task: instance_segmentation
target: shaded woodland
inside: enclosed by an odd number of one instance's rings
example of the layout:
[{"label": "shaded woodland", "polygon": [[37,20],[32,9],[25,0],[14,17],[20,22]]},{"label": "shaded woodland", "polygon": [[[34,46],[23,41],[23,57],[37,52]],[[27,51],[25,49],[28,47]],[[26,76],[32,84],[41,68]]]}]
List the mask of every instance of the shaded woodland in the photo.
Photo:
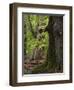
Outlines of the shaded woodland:
[{"label": "shaded woodland", "polygon": [[24,14],[23,21],[24,19],[24,74],[31,74],[48,73],[59,73],[63,72],[63,16],[58,16],[60,15],[54,16],[42,15],[28,14]]}]

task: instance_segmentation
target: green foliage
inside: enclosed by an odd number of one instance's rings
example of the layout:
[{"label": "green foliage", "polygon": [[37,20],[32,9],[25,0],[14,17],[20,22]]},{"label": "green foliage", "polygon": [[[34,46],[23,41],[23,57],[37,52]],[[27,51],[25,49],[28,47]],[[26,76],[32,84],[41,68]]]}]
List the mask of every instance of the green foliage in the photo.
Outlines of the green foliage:
[{"label": "green foliage", "polygon": [[[24,24],[26,24],[26,28],[25,26],[24,31],[26,30],[26,33],[24,34],[24,38],[26,38],[26,41],[24,41],[26,44],[26,54],[28,55],[32,54],[33,49],[34,49],[37,45],[39,49],[40,48],[44,47],[44,52],[46,53],[47,52],[48,44],[48,33],[43,31],[42,31],[41,35],[40,32],[39,34],[39,29],[43,29],[44,30],[46,26],[48,23],[48,16],[42,15],[36,15],[32,14],[28,15],[29,14],[25,15],[24,16]],[[40,41],[38,37],[36,36],[40,35],[40,36],[44,38],[40,38],[42,39]],[[24,47],[25,49],[25,46]]]}]

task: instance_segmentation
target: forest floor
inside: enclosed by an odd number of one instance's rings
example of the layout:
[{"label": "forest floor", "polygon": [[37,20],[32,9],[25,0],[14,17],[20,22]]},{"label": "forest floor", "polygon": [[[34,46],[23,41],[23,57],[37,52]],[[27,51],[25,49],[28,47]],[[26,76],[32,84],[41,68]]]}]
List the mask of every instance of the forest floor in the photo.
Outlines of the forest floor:
[{"label": "forest floor", "polygon": [[42,63],[46,60],[44,59],[40,59],[36,60],[29,60],[31,61],[26,60],[24,64],[24,73],[31,73],[32,70],[36,67],[42,64],[44,64]]}]

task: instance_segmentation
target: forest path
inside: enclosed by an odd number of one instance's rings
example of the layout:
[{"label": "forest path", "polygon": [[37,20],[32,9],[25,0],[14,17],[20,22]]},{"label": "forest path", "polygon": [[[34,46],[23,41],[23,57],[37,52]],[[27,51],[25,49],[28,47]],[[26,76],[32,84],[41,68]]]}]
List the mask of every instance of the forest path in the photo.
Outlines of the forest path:
[{"label": "forest path", "polygon": [[40,59],[36,60],[30,60],[29,62],[25,62],[24,65],[24,73],[31,73],[34,68],[44,63],[45,59]]}]

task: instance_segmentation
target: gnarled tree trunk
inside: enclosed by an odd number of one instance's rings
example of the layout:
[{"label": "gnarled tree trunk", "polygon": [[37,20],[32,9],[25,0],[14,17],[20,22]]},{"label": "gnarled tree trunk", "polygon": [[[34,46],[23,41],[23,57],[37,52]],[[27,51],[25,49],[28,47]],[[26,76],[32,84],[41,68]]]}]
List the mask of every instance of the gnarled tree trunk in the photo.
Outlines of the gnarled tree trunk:
[{"label": "gnarled tree trunk", "polygon": [[51,64],[48,65],[51,66],[52,70],[51,72],[56,72],[54,71],[58,72],[62,72],[63,68],[63,64],[62,66],[63,62],[63,16],[50,16],[49,18],[49,22],[47,27],[46,28],[47,33],[48,31],[49,37],[49,46],[47,58],[47,62]]}]

